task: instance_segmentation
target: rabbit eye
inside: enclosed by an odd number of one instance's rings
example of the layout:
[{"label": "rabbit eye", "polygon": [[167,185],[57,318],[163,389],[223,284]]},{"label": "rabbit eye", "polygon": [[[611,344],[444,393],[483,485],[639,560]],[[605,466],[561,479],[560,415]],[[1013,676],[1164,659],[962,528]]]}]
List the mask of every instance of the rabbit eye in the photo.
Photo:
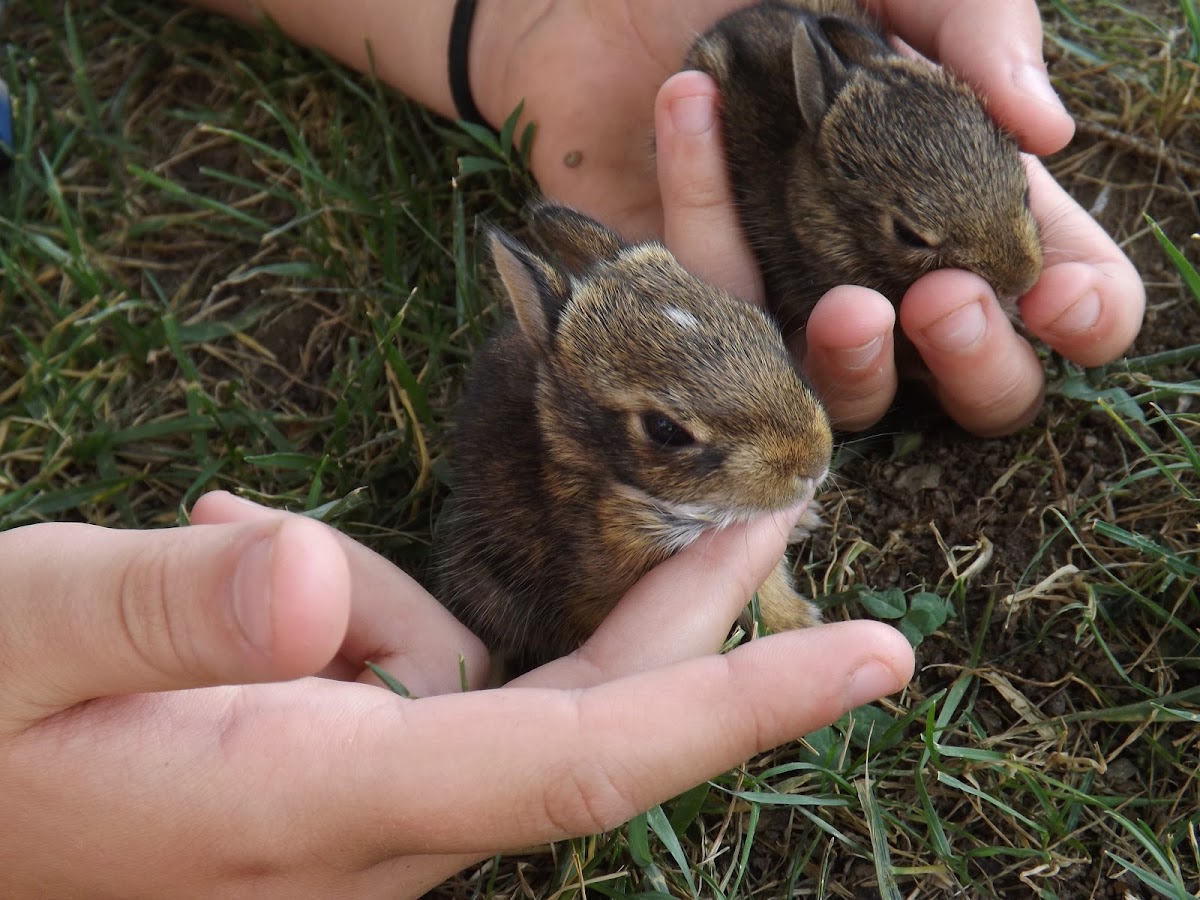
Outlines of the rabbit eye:
[{"label": "rabbit eye", "polygon": [[682,426],[667,416],[660,413],[647,413],[642,416],[642,425],[647,437],[653,442],[663,447],[669,447],[676,448],[689,446],[695,443],[695,437]]},{"label": "rabbit eye", "polygon": [[913,249],[926,250],[933,249],[933,245],[916,231],[898,217],[893,217],[892,224],[895,238],[901,243]]}]

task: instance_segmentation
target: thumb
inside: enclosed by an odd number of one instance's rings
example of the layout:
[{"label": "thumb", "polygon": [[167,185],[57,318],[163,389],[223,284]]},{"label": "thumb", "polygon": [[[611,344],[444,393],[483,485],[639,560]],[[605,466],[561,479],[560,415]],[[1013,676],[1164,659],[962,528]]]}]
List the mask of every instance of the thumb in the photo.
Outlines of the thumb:
[{"label": "thumb", "polygon": [[726,172],[720,131],[719,100],[716,84],[708,75],[694,70],[675,74],[662,85],[656,99],[656,152],[659,183],[663,205],[665,243],[682,265],[697,276],[739,298],[761,305],[764,297],[759,271],[742,233]]},{"label": "thumb", "polygon": [[1031,153],[1046,154],[1062,149],[1071,139],[1075,124],[1051,85],[1042,56],[1043,32],[1038,4],[1031,2],[996,3],[992,0],[878,0],[875,4],[891,28],[911,47],[939,61],[972,84],[979,93],[987,98],[989,111],[1018,138],[1022,148]]},{"label": "thumb", "polygon": [[0,726],[26,724],[82,701],[98,697],[231,683],[289,679],[318,671],[336,653],[347,628],[351,582],[346,559],[335,537],[315,522],[290,518],[233,525],[196,526],[155,531],[114,530],[79,524],[37,524],[0,534],[0,570],[6,573],[0,641]]}]

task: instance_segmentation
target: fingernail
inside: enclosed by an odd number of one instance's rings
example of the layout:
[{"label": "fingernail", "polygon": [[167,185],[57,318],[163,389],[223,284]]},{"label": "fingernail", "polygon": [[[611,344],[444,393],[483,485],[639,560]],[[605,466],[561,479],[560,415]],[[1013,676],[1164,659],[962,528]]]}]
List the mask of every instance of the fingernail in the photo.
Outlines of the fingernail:
[{"label": "fingernail", "polygon": [[238,504],[250,509],[261,510],[266,509],[262,505],[232,492],[222,492]]},{"label": "fingernail", "polygon": [[271,643],[272,563],[275,534],[260,540],[245,551],[239,561],[233,584],[234,596],[234,612],[245,640],[256,648],[267,649]]},{"label": "fingernail", "polygon": [[898,690],[896,675],[878,660],[871,660],[860,667],[851,674],[846,693],[846,704],[848,708],[854,708],[879,699]]},{"label": "fingernail", "polygon": [[701,95],[693,95],[679,98],[670,103],[669,108],[670,119],[675,128],[684,134],[695,135],[703,134],[712,128],[715,120],[713,98]]},{"label": "fingernail", "polygon": [[971,348],[986,332],[986,318],[981,303],[976,300],[963,305],[952,311],[925,328],[922,333],[928,341],[938,349],[947,352],[960,353]]},{"label": "fingernail", "polygon": [[1062,109],[1063,104],[1053,88],[1046,72],[1041,66],[1031,63],[1026,63],[1017,67],[1013,74],[1013,81],[1017,88],[1023,93],[1039,102]]},{"label": "fingernail", "polygon": [[1094,291],[1089,291],[1072,303],[1049,325],[1049,329],[1059,336],[1070,336],[1091,329],[1099,319],[1101,308],[1101,302],[1098,293]]},{"label": "fingernail", "polygon": [[878,357],[884,340],[882,335],[856,347],[831,349],[829,353],[840,367],[849,370],[859,370],[867,368],[878,361]]}]

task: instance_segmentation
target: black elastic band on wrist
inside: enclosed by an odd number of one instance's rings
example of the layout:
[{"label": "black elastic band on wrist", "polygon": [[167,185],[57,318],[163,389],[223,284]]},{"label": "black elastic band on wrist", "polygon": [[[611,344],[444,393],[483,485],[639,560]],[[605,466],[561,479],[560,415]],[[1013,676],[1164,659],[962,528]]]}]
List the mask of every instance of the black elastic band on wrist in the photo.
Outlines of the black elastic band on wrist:
[{"label": "black elastic band on wrist", "polygon": [[456,0],[450,31],[448,58],[449,78],[452,97],[459,119],[486,127],[491,127],[483,117],[475,103],[470,85],[469,74],[469,45],[476,0]]}]

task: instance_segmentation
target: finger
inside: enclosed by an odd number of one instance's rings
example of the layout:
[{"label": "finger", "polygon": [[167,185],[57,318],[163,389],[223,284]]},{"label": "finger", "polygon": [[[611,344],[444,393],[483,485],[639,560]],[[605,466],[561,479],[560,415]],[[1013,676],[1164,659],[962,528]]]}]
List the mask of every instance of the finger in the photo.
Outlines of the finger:
[{"label": "finger", "polygon": [[[357,811],[356,823],[371,823],[377,840],[379,822],[388,822],[391,853],[494,852],[603,831],[761,752],[830,723],[850,709],[901,688],[911,676],[914,656],[901,634],[878,622],[856,621],[801,630],[754,641],[723,656],[704,656],[578,691],[512,688],[404,702],[393,715],[370,716],[358,733],[357,749],[363,762],[327,781],[337,785],[338,801]],[[390,760],[383,784],[373,759]]]},{"label": "finger", "polygon": [[1010,433],[1031,422],[1042,403],[1044,384],[1043,368],[1031,346],[1015,332],[987,283],[972,273],[956,270],[940,270],[921,277],[906,294],[899,309],[900,325],[932,372],[935,391],[943,408],[965,429],[985,437]]},{"label": "finger", "polygon": [[1021,302],[1022,319],[1035,335],[1076,363],[1089,367],[1109,362],[1125,352],[1140,330],[1145,310],[1145,289],[1136,269],[1094,219],[1075,202],[1038,161],[1028,160],[1031,206],[1042,227],[1042,239],[1046,253],[1046,266],[1037,284]]},{"label": "finger", "polygon": [[703,73],[691,71],[675,74],[660,88],[655,107],[657,167],[664,214],[664,241],[689,272],[737,297],[762,305],[764,297],[759,271],[745,242],[728,183],[720,136],[717,87],[711,78]]},{"label": "finger", "polygon": [[993,0],[875,0],[867,5],[877,7],[888,28],[917,50],[941,62],[968,81],[987,100],[988,108],[999,121],[1012,131],[1027,151],[1042,154],[1058,151],[1068,143],[1074,131],[1074,123],[1051,86],[1042,57],[1042,24],[1036,4],[1031,0],[998,3]]},{"label": "finger", "polygon": [[814,307],[804,333],[805,347],[803,367],[816,392],[820,396],[836,427],[848,430],[860,430],[873,424],[884,415],[894,400],[898,381],[894,357],[893,329],[895,322],[895,309],[883,296],[867,288],[844,286],[829,291]]},{"label": "finger", "polygon": [[[404,700],[368,686],[313,679],[244,687],[150,695],[135,702],[88,704],[73,718],[56,717],[38,732],[80,754],[78,794],[86,806],[119,799],[114,830],[163,821],[166,827],[142,836],[150,850],[162,834],[176,834],[187,823],[226,823],[206,842],[206,875],[248,857],[270,874],[322,860],[322,871],[353,870],[415,854],[484,854],[608,828],[764,749],[829,723],[848,709],[898,689],[912,674],[912,651],[898,633],[876,622],[854,622],[772,636],[720,657],[704,657],[580,691],[516,688]],[[44,751],[13,757],[37,792],[53,797],[59,788],[41,758]],[[103,853],[109,842],[83,842],[82,855],[116,872],[123,864]],[[128,760],[133,745],[140,776],[132,785],[112,759]],[[237,805],[230,820],[230,799],[253,795],[258,803]],[[333,846],[344,848],[332,858],[319,849]],[[415,867],[432,875],[427,856]],[[164,811],[163,796],[176,798]]]},{"label": "finger", "polygon": [[349,576],[345,555],[330,534],[316,523],[290,519],[231,526],[214,526],[146,532],[113,530],[78,524],[35,525],[0,535],[0,569],[6,572],[5,627],[0,635],[0,682],[19,704],[17,713],[34,719],[90,698],[221,684],[288,679],[315,672],[334,655],[345,631],[349,609]]},{"label": "finger", "polygon": [[[323,673],[330,677],[360,678],[377,684],[375,676],[364,669],[365,662],[371,661],[399,680],[416,697],[462,690],[460,671],[466,673],[468,688],[485,687],[490,673],[488,655],[483,643],[410,577],[382,557],[342,533],[329,529],[339,542],[347,558],[351,577],[350,619],[339,655],[343,666]],[[198,499],[192,512],[192,523],[241,522],[301,518],[293,514],[270,509],[224,492],[213,492]]]},{"label": "finger", "polygon": [[789,532],[807,506],[807,502],[789,512],[763,516],[746,525],[737,525],[711,532],[647,573],[624,597],[593,636],[576,652],[532,671],[512,683],[523,686],[583,687],[720,649],[733,622],[785,552]]}]

